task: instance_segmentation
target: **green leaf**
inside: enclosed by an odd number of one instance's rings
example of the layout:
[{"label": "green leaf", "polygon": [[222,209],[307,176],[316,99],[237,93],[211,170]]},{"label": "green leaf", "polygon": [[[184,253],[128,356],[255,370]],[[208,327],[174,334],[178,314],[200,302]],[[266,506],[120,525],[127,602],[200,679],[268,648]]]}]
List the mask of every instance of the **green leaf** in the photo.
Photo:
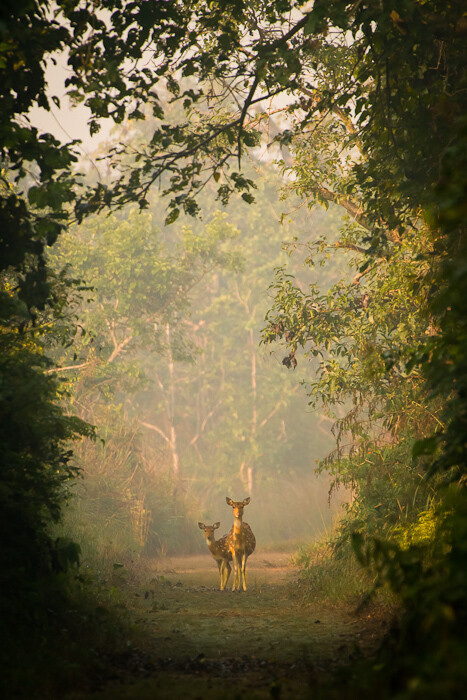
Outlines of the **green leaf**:
[{"label": "green leaf", "polygon": [[165,225],[169,225],[173,223],[179,218],[180,212],[179,208],[173,208],[169,213],[166,218],[165,221]]},{"label": "green leaf", "polygon": [[438,446],[439,442],[439,436],[435,435],[429,437],[418,440],[414,443],[412,450],[412,457],[414,460],[423,455],[432,455],[436,450]]}]

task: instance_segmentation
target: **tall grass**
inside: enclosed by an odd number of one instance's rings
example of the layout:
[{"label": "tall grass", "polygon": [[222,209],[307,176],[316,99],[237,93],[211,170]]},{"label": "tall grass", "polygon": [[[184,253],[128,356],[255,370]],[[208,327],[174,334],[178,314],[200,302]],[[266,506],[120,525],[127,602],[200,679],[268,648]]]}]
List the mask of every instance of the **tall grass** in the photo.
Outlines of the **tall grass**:
[{"label": "tall grass", "polygon": [[291,558],[291,563],[300,568],[298,587],[304,602],[312,601],[330,605],[339,605],[344,604],[357,610],[371,603],[391,607],[395,607],[395,597],[385,588],[374,589],[375,579],[371,572],[359,564],[351,548],[350,544],[346,543],[337,548],[328,534],[326,537],[311,544],[301,546]]}]

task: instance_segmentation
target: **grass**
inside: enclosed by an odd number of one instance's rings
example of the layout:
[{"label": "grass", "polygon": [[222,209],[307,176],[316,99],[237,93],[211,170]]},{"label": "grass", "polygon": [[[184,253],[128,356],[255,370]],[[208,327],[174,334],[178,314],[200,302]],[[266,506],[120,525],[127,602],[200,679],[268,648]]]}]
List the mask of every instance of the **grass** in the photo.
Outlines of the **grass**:
[{"label": "grass", "polygon": [[300,573],[298,587],[303,598],[304,602],[318,600],[327,605],[344,605],[353,606],[358,609],[363,605],[370,602],[386,608],[388,612],[396,609],[396,600],[392,593],[386,588],[379,588],[374,592],[374,579],[370,572],[359,564],[350,547],[345,545],[335,551],[328,540],[322,540],[306,546],[301,546],[291,558],[291,563],[300,568]]}]

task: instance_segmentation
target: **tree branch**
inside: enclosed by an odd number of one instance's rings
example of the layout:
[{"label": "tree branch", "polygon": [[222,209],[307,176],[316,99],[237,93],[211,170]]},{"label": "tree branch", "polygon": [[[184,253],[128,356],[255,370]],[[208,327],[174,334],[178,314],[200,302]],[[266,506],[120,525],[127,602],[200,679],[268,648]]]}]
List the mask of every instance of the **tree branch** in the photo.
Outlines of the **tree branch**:
[{"label": "tree branch", "polygon": [[[349,133],[356,137],[355,143],[360,153],[363,153],[363,148],[360,140],[358,136],[358,131],[351,119],[337,104],[333,104],[330,108],[330,111],[334,113],[342,122],[345,126],[348,132]],[[312,99],[315,107],[317,101],[318,92],[314,93],[303,86],[298,86],[298,90]]]},{"label": "tree branch", "polygon": [[91,364],[89,361],[77,365],[73,365],[64,367],[60,367],[46,370],[44,372],[46,375],[73,370],[81,369]]},{"label": "tree branch", "polygon": [[121,343],[116,346],[108,359],[108,362],[111,363],[132,340],[134,335],[130,335],[121,342]]},{"label": "tree branch", "polygon": [[141,425],[155,431],[156,432],[164,439],[171,448],[173,447],[172,442],[170,439],[159,427],[144,421],[139,421]]},{"label": "tree branch", "polygon": [[257,87],[259,82],[259,77],[256,75],[250,89],[248,94],[244,102],[240,117],[238,131],[237,143],[238,153],[238,167],[241,168],[241,137],[244,123],[247,111],[252,101]]},{"label": "tree branch", "polygon": [[205,417],[201,425],[199,430],[196,434],[191,440],[189,444],[194,445],[198,440],[205,429],[208,421],[214,414],[218,407],[222,404],[222,400],[219,400],[213,408]]},{"label": "tree branch", "polygon": [[362,209],[349,199],[338,193],[333,192],[324,186],[314,188],[315,192],[320,195],[327,201],[331,201],[343,207],[352,217],[357,223],[370,232],[373,230],[363,215]]},{"label": "tree branch", "polygon": [[275,414],[276,414],[283,404],[283,402],[279,401],[276,405],[270,412],[259,424],[258,429],[260,429],[264,427]]},{"label": "tree branch", "polygon": [[335,242],[334,246],[338,248],[351,250],[366,255],[371,254],[372,251],[356,245],[351,243],[343,243],[339,241]]}]

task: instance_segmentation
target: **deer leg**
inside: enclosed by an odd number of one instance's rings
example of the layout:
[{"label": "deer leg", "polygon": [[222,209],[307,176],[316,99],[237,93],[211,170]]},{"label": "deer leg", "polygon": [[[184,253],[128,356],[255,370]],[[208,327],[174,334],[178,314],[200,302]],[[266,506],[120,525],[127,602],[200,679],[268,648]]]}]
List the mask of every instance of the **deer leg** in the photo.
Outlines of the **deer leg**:
[{"label": "deer leg", "polygon": [[220,573],[220,591],[224,590],[227,584],[230,575],[231,569],[230,565],[227,559],[223,559],[221,564]]},{"label": "deer leg", "polygon": [[228,582],[231,572],[231,568],[230,564],[228,560],[224,560],[224,584],[223,588],[227,587]]},{"label": "deer leg", "polygon": [[235,553],[232,558],[233,570],[234,574],[233,576],[233,580],[232,591],[236,591],[235,590],[237,575],[237,566],[236,564]]},{"label": "deer leg", "polygon": [[220,586],[220,588],[221,592],[222,591],[224,587],[224,577],[225,579],[224,570],[224,560],[221,560],[219,563]]},{"label": "deer leg", "polygon": [[234,567],[234,580],[233,584],[232,591],[239,589],[240,585],[241,568],[241,564],[238,558],[237,553],[235,553],[233,557]]},{"label": "deer leg", "polygon": [[243,585],[243,590],[246,591],[247,589],[246,565],[247,558],[247,554],[245,552],[242,557],[241,568],[242,581]]}]

